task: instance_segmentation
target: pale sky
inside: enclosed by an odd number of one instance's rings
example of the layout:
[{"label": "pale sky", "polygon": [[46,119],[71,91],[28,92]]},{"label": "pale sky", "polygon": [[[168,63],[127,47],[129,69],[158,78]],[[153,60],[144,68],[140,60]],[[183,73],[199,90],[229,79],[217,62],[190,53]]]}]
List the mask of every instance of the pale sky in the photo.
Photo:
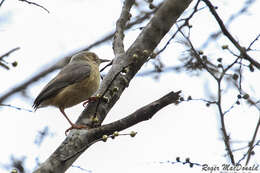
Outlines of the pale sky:
[{"label": "pale sky", "polygon": [[[148,172],[152,173],[163,172],[201,172],[201,168],[196,166],[192,169],[187,165],[166,163],[169,161],[175,161],[176,156],[183,160],[188,157],[193,162],[203,164],[220,165],[226,162],[224,144],[220,134],[220,126],[217,111],[214,106],[206,107],[204,103],[199,101],[183,102],[177,106],[172,104],[162,109],[150,120],[134,126],[123,132],[128,133],[133,130],[138,132],[137,136],[133,138],[126,136],[119,137],[114,140],[109,139],[106,143],[99,142],[90,147],[73,165],[67,172],[72,173],[84,172],[78,166],[94,173],[115,172]],[[7,71],[1,68],[0,72],[3,79],[0,89],[0,94],[4,93],[10,88],[26,79],[56,61],[62,56],[86,46],[114,30],[116,21],[120,14],[123,1],[97,1],[69,0],[65,1],[57,0],[33,1],[42,5],[49,10],[49,14],[38,7],[14,0],[6,0],[0,10],[0,55],[15,47],[21,47],[21,49],[12,54],[6,61],[18,61],[18,66]],[[29,172],[33,170],[35,165],[35,159],[38,155],[41,162],[45,161],[65,138],[64,131],[70,126],[57,108],[48,107],[32,113],[1,106],[0,127],[1,144],[0,151],[0,164],[9,163],[11,154],[18,158],[26,155],[25,165]],[[181,90],[185,98],[190,95],[194,98],[204,98],[206,88],[215,93],[216,82],[205,73],[200,77],[187,75],[189,73],[181,73],[164,73],[158,81],[150,77],[138,77],[134,78],[117,103],[109,113],[105,121],[107,123],[124,117],[141,107],[161,97],[171,91]],[[248,108],[245,102],[241,102],[241,106],[232,110],[226,120],[228,130],[231,134],[231,138],[242,143],[234,143],[234,149],[248,144],[245,142],[251,139],[259,114],[254,107]],[[257,8],[260,4],[258,0],[249,10],[248,14],[235,20],[230,26],[230,30],[240,44],[247,46],[259,34],[260,28],[258,24],[260,12]],[[205,9],[197,13],[191,23],[193,27],[191,31],[191,40],[198,49],[207,38],[212,31],[216,31],[217,25],[213,17]],[[42,88],[57,72],[55,72],[33,84],[27,91],[30,98],[26,99],[18,93],[4,103],[30,109],[33,101]],[[166,65],[173,66],[181,63],[177,60],[182,54],[183,46],[175,41],[161,55],[161,59]],[[225,22],[231,14],[240,9],[244,1],[212,1],[213,4],[218,5],[218,12]],[[221,56],[227,64],[231,61],[229,53],[220,51],[223,44],[228,44],[232,47],[229,41],[223,37],[203,51],[214,58]],[[246,72],[246,80],[245,89],[257,99],[260,95],[260,85],[256,78],[260,71],[253,73]],[[113,58],[112,46],[111,41],[103,45],[90,50],[95,52],[102,58]],[[34,141],[38,131],[42,130],[45,126],[49,127],[53,135],[46,138],[40,147],[35,145]],[[140,31],[137,26],[126,33],[125,44],[126,50],[132,43]],[[75,121],[83,108],[81,104],[66,110],[71,120]],[[236,99],[237,92],[231,91],[225,96],[224,109],[228,108]],[[251,163],[260,163],[259,156],[259,146],[255,153],[258,159],[252,158]],[[150,61],[143,66],[142,70],[148,70],[151,65]],[[159,47],[163,46],[169,37],[166,36]],[[252,53],[253,58],[259,56],[259,51]],[[260,42],[256,42],[254,48],[259,50]],[[5,170],[0,167],[0,173],[6,173],[11,172]],[[236,156],[237,161],[245,151]]]}]

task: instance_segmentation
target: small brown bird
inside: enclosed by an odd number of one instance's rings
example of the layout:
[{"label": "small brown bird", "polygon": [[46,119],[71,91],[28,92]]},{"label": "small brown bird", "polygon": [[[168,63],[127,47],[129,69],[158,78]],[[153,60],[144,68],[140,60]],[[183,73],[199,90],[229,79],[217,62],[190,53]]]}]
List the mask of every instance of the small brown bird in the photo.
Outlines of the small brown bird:
[{"label": "small brown bird", "polygon": [[69,64],[64,67],[58,74],[58,75],[47,84],[36,98],[32,107],[36,110],[41,107],[52,106],[58,107],[61,112],[65,117],[68,121],[70,123],[71,127],[64,132],[66,133],[72,129],[77,129],[86,128],[86,125],[77,125],[72,123],[64,111],[65,108],[71,107],[83,101],[90,100],[92,95],[96,92],[99,87],[100,81],[99,65],[103,62],[107,62],[110,60],[100,59],[95,53],[84,51],[73,56],[70,61]]}]

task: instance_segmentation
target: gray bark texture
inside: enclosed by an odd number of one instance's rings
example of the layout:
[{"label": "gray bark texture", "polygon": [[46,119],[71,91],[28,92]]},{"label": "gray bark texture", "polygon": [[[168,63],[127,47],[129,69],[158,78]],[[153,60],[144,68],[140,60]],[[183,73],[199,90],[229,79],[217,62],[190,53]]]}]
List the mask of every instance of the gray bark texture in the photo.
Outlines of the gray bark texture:
[{"label": "gray bark texture", "polygon": [[[120,97],[125,88],[127,87],[132,79],[142,66],[146,62],[150,55],[165,35],[183,12],[190,4],[192,0],[165,0],[150,21],[127,51],[124,51],[123,42],[123,32],[126,21],[127,13],[130,9],[133,3],[132,0],[126,0],[124,4],[122,12],[117,24],[113,47],[115,55],[112,66],[108,73],[103,80],[97,94],[101,98],[97,101],[89,103],[80,116],[76,123],[90,126],[90,129],[72,130],[63,142],[58,147],[54,153],[33,172],[36,173],[64,173],[82,153],[90,146],[101,139],[103,135],[110,135],[114,132],[123,130],[145,120],[149,119],[158,111],[169,104],[177,102],[180,92],[171,92],[159,99],[137,110],[124,118],[106,125],[101,124],[110,110]],[[94,116],[99,121],[93,121]]]}]

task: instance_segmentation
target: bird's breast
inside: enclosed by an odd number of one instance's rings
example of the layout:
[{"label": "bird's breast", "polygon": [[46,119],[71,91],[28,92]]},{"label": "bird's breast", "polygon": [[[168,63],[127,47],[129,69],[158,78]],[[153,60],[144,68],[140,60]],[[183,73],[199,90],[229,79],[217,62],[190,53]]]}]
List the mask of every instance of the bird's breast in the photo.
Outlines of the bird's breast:
[{"label": "bird's breast", "polygon": [[57,106],[58,107],[62,107],[64,108],[71,107],[84,101],[85,101],[95,93],[99,87],[100,81],[100,75],[98,67],[92,66],[92,68],[89,76],[82,80],[78,82],[68,86],[63,89],[62,90],[55,98],[53,105]]}]

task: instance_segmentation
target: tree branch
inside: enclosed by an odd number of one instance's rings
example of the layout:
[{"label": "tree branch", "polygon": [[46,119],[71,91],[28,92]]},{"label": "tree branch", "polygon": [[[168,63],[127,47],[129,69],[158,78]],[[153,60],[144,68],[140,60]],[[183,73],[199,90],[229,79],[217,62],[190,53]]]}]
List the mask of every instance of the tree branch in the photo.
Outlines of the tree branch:
[{"label": "tree branch", "polygon": [[241,56],[246,59],[257,68],[260,69],[260,64],[249,56],[247,53],[246,48],[242,47],[235,39],[226,28],[223,22],[217,13],[214,7],[209,0],[203,0],[205,3],[209,8],[213,16],[214,16],[218,23],[221,29],[221,30],[223,33],[233,44],[240,52]]},{"label": "tree branch", "polygon": [[9,66],[4,63],[8,63],[7,64],[9,63],[5,61],[4,60],[3,58],[10,55],[12,53],[20,49],[20,47],[15,47],[17,48],[14,48],[0,56],[0,66],[1,66],[7,70],[9,70]]},{"label": "tree branch", "polygon": [[233,153],[231,149],[230,138],[230,137],[227,132],[225,122],[224,116],[226,112],[223,112],[222,107],[222,93],[221,82],[224,76],[229,69],[234,66],[240,58],[241,57],[236,58],[236,60],[225,68],[223,68],[221,74],[220,72],[220,76],[218,76],[212,71],[210,69],[206,63],[203,62],[205,61],[201,59],[199,54],[198,54],[189,38],[180,30],[179,32],[180,32],[187,41],[190,47],[191,52],[193,55],[206,71],[216,80],[218,88],[217,91],[217,101],[212,103],[214,103],[217,105],[220,118],[221,122],[221,131],[223,136],[223,140],[225,144],[226,149],[229,157],[231,161],[232,165],[235,165],[235,161]]},{"label": "tree branch", "polygon": [[34,5],[41,8],[47,12],[48,13],[50,13],[50,11],[43,6],[34,2],[33,2],[26,0],[19,0],[19,1],[28,3],[29,4]]},{"label": "tree branch", "polygon": [[[227,29],[228,27],[234,20],[235,19],[237,19],[240,15],[244,14],[249,11],[247,10],[257,1],[255,0],[247,0],[246,2],[245,0],[243,7],[229,17],[227,21],[224,25],[225,25]],[[200,49],[205,49],[212,40],[217,40],[221,33],[221,30],[215,32],[211,34],[210,34],[206,41],[204,42]]]},{"label": "tree branch", "polygon": [[116,57],[120,55],[121,54],[125,53],[124,48],[123,42],[124,36],[124,31],[126,24],[127,21],[130,20],[131,14],[130,15],[130,10],[134,2],[133,0],[126,0],[124,3],[121,14],[119,18],[116,23],[116,31],[114,35],[113,47],[114,53]]},{"label": "tree branch", "polygon": [[12,53],[20,49],[20,47],[15,47],[17,48],[14,48],[4,54],[0,56],[0,60],[1,60],[5,57],[10,55]]},{"label": "tree branch", "polygon": [[256,126],[252,140],[249,142],[249,148],[247,153],[247,157],[246,164],[247,166],[249,162],[252,154],[252,152],[255,146],[254,144],[256,139],[258,130],[259,130],[260,124],[260,115],[258,121],[258,122]]},{"label": "tree branch", "polygon": [[143,121],[148,120],[154,116],[156,112],[157,112],[164,107],[170,104],[177,102],[180,96],[178,95],[182,92],[180,91],[176,92],[171,92],[159,99],[139,109],[133,113],[124,118],[106,125],[93,129],[94,131],[95,129],[95,135],[102,137],[103,134],[105,134],[109,135],[116,131],[121,131],[130,127],[134,125]]},{"label": "tree branch", "polygon": [[130,127],[143,121],[148,120],[154,116],[157,112],[166,106],[173,103],[177,103],[179,99],[181,91],[177,91],[179,92],[171,92],[159,99],[137,110],[133,113],[127,116],[126,117],[111,123],[103,126],[91,129],[87,133],[92,135],[90,136],[93,136],[93,141],[88,143],[89,145],[84,146],[74,154],[69,156],[62,161],[66,161],[74,157],[78,154],[82,152],[90,146],[95,143],[101,140],[103,135],[110,135],[114,133],[116,131],[121,131],[126,129]]},{"label": "tree branch", "polygon": [[2,5],[5,0],[2,0],[0,4],[0,8]]},{"label": "tree branch", "polygon": [[[110,110],[120,97],[125,88],[126,88],[131,80],[147,60],[150,54],[149,52],[152,52],[179,17],[192,1],[190,0],[165,0],[161,7],[156,12],[151,20],[139,35],[139,36],[123,56],[117,57],[113,60],[113,64],[110,70],[102,82],[100,88],[97,93],[105,97],[98,99],[102,101],[96,110],[97,102],[89,103],[82,113],[76,123],[85,124],[90,126],[94,124],[91,118],[95,113],[99,120],[98,124],[101,124]],[[71,165],[83,152],[83,151],[79,153],[74,157],[65,161],[61,161],[72,155],[77,151],[83,148],[93,141],[94,137],[90,135],[91,130],[81,129],[83,130],[72,130],[63,142],[57,149],[34,173],[53,173],[51,172],[60,173],[66,171]]]}]

